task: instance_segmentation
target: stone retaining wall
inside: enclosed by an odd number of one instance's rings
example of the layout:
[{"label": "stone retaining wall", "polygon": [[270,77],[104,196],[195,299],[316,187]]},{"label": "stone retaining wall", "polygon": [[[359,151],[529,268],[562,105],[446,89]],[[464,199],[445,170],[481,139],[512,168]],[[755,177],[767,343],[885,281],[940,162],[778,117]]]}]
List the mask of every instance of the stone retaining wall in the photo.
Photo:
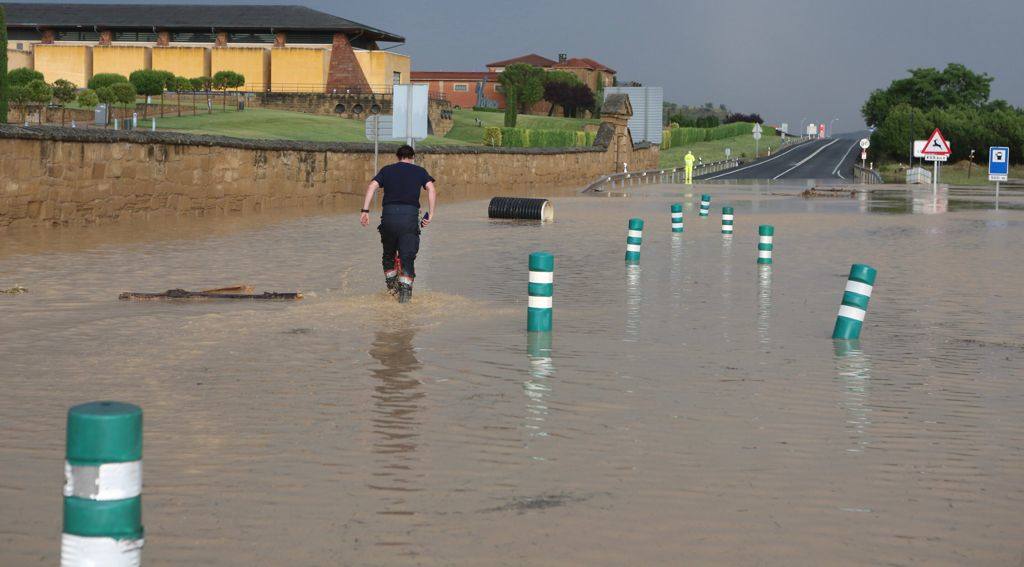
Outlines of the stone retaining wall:
[{"label": "stone retaining wall", "polygon": [[[0,227],[86,225],[159,215],[207,216],[306,206],[339,206],[357,209],[373,170],[372,145],[252,140],[158,132],[0,125]],[[606,147],[551,149],[513,149],[478,147],[421,147],[418,159],[437,179],[441,198],[448,200],[516,192],[585,186],[598,176],[615,170],[614,157]],[[657,147],[636,148],[630,159],[637,169],[657,166]],[[393,162],[393,146],[382,148],[381,165]]]}]

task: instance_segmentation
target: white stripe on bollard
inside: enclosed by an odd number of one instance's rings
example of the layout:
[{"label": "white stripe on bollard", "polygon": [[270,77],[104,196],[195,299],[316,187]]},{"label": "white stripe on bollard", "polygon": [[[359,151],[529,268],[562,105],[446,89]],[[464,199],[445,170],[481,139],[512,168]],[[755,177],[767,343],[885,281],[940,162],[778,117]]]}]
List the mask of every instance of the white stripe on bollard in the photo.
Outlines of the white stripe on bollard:
[{"label": "white stripe on bollard", "polygon": [[536,296],[529,296],[528,301],[528,308],[540,308],[549,309],[553,307],[553,298],[549,296],[550,297]]},{"label": "white stripe on bollard", "polygon": [[627,244],[627,248],[626,246],[628,252],[640,252],[641,248],[641,245]]},{"label": "white stripe on bollard", "polygon": [[64,533],[61,539],[61,567],[95,566],[112,567],[138,567],[141,563],[141,549],[144,543],[144,539],[128,539],[120,540],[112,538],[90,537],[84,537]]},{"label": "white stripe on bollard", "polygon": [[640,238],[644,235],[642,231],[634,230],[629,230],[627,234],[628,237]]},{"label": "white stripe on bollard", "polygon": [[873,286],[852,280],[848,280],[845,290],[846,291],[855,293],[869,297],[872,296]]},{"label": "white stripe on bollard", "polygon": [[866,314],[865,310],[846,305],[841,305],[837,316],[845,317],[859,321],[864,321]]},{"label": "white stripe on bollard", "polygon": [[65,483],[63,491],[63,495],[67,497],[75,497],[101,501],[118,500],[140,496],[142,489],[142,461],[119,463],[107,463],[96,466],[76,466],[65,461]]},{"label": "white stripe on bollard", "polygon": [[553,272],[549,272],[529,271],[529,283],[548,284],[553,283]]}]

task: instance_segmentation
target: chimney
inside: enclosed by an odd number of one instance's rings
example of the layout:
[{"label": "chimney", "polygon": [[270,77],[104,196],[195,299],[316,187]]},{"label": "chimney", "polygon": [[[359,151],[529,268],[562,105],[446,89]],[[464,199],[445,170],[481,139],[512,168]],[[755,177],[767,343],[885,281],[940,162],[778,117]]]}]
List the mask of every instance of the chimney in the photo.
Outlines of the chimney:
[{"label": "chimney", "polygon": [[559,53],[558,56],[558,62],[560,63],[564,63],[567,59],[567,54],[565,53]]}]

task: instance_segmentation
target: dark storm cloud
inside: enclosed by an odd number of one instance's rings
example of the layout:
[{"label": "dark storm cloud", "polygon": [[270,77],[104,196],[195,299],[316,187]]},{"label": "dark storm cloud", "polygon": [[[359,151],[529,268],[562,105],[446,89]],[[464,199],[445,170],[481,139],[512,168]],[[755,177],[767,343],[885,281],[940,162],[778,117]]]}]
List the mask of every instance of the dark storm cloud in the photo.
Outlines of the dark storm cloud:
[{"label": "dark storm cloud", "polygon": [[[833,0],[745,0],[697,1],[634,0],[508,1],[466,0],[337,2],[325,0],[307,0],[303,4],[406,36],[409,42],[396,50],[411,55],[414,70],[482,70],[485,62],[533,52],[553,58],[559,53],[590,57],[618,70],[620,78],[664,87],[667,100],[688,104],[723,103],[736,110],[761,113],[770,122],[788,122],[794,130],[802,117],[819,122],[838,117],[837,131],[862,128],[859,107],[872,89],[885,86],[909,68],[959,62],[994,76],[993,96],[1024,106],[1024,72],[1019,58],[1024,49],[1024,37],[1018,28],[1024,20],[1024,2],[1018,0],[963,1]],[[228,3],[191,0],[185,3]]]}]

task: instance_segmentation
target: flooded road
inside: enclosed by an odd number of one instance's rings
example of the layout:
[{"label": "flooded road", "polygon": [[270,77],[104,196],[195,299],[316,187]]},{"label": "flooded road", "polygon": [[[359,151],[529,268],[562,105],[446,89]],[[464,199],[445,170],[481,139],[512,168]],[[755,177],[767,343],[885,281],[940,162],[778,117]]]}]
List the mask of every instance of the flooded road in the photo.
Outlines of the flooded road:
[{"label": "flooded road", "polygon": [[[382,292],[377,232],[359,228],[356,215],[325,215],[263,222],[207,221],[145,232],[71,232],[40,244],[35,233],[11,234],[0,240],[0,289],[21,283],[30,293],[0,297],[0,503],[0,565],[55,564],[59,554],[65,412],[74,403],[109,398],[138,403],[145,412],[144,562],[148,565],[550,565],[573,564],[870,565],[1019,565],[1024,558],[1024,310],[1020,297],[1024,216],[1013,196],[997,211],[989,200],[895,193],[860,199],[805,199],[771,195],[779,187],[729,186],[637,188],[630,197],[556,198],[557,220],[549,225],[488,221],[485,200],[444,206],[425,234],[413,304],[400,306]],[[298,304],[117,302],[118,292],[214,287],[244,282],[263,290],[304,291],[308,298]],[[554,331],[549,342],[525,334],[527,255],[541,249],[555,253]],[[874,265],[879,275],[860,342],[829,340],[849,267],[854,261]],[[646,219],[641,265],[627,270],[623,261],[627,218]],[[757,224],[775,225],[774,265],[756,266]],[[685,234],[671,234],[669,204],[684,202]],[[720,234],[721,205],[735,207],[735,236]],[[701,190],[713,194],[711,217],[696,216]]]}]

